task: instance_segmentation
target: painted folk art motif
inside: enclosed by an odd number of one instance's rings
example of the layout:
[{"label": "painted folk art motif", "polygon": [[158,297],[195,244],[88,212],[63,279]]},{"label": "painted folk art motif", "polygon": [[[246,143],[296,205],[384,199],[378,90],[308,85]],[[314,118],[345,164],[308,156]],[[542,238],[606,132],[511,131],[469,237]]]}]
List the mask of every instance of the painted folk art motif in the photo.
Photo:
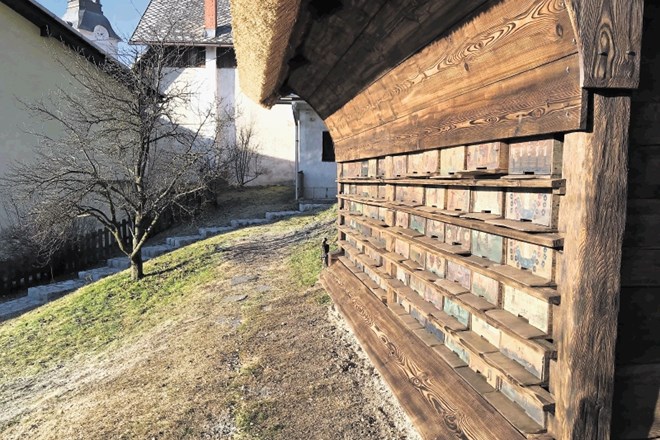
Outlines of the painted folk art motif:
[{"label": "painted folk art motif", "polygon": [[508,311],[517,316],[521,316],[527,320],[529,324],[547,333],[550,328],[550,304],[512,287],[504,285],[503,308]]},{"label": "painted folk art motif", "polygon": [[508,238],[507,243],[507,264],[520,269],[527,270],[540,277],[550,280],[552,279],[553,263],[553,250],[546,247],[536,245],[522,242]]},{"label": "painted folk art motif", "polygon": [[466,154],[466,166],[467,170],[499,170],[506,169],[508,165],[508,145],[501,142],[488,143],[468,146]]},{"label": "painted folk art motif", "polygon": [[553,196],[549,193],[538,193],[511,191],[506,193],[506,211],[505,218],[513,220],[526,221],[550,227],[552,226],[553,212]]},{"label": "painted folk art motif", "polygon": [[420,233],[421,234],[425,234],[427,220],[423,217],[418,216],[414,215],[410,215],[410,229],[414,230]]},{"label": "painted folk art motif", "polygon": [[428,219],[426,225],[426,235],[432,238],[436,238],[441,241],[444,241],[445,237],[445,223],[438,221]]},{"label": "painted folk art motif", "polygon": [[464,146],[445,148],[440,151],[440,176],[451,176],[457,172],[464,171],[466,167],[466,149]]},{"label": "painted folk art motif", "polygon": [[472,206],[469,212],[478,213],[489,213],[502,216],[503,211],[502,207],[504,198],[502,191],[495,189],[487,189],[479,188],[471,191],[471,202]]},{"label": "painted folk art motif", "polygon": [[459,226],[447,224],[445,227],[445,242],[449,244],[456,245],[460,246],[463,249],[469,251],[471,250],[471,230],[468,228],[464,228]]},{"label": "painted folk art motif", "polygon": [[443,258],[430,252],[426,253],[426,258],[425,269],[435,274],[441,278],[445,278],[446,272],[446,260]]},{"label": "painted folk art motif", "polygon": [[504,252],[504,241],[502,237],[497,235],[487,233],[475,230],[471,230],[471,253],[476,256],[483,257],[498,264],[502,264]]},{"label": "painted folk art motif", "polygon": [[439,150],[431,150],[427,152],[408,154],[407,174],[413,176],[425,176],[437,172],[439,164]]},{"label": "painted folk art motif", "polygon": [[466,289],[470,289],[471,281],[471,272],[468,268],[453,262],[447,260],[447,265],[446,278],[451,281],[457,282]]},{"label": "painted folk art motif", "polygon": [[561,142],[554,139],[548,139],[544,140],[530,141],[515,143],[511,143],[509,147],[509,174],[518,175],[524,174],[543,175],[550,175],[559,176],[561,173]]},{"label": "painted folk art motif", "polygon": [[462,307],[455,302],[448,298],[446,298],[444,302],[444,311],[458,320],[458,321],[467,326],[469,325],[470,313]]},{"label": "painted folk art motif", "polygon": [[445,203],[446,189],[442,188],[426,187],[425,192],[425,205],[431,207],[441,210],[445,208]]},{"label": "painted folk art motif", "polygon": [[472,279],[471,292],[476,295],[485,299],[493,305],[499,305],[500,287],[500,283],[496,280],[476,272],[472,272]]},{"label": "painted folk art motif", "polygon": [[410,248],[410,259],[416,263],[422,267],[420,268],[425,268],[426,256],[426,252],[421,248],[417,246],[411,245]]},{"label": "painted folk art motif", "polygon": [[455,211],[468,212],[470,207],[470,190],[466,189],[452,189],[447,189],[447,211]]}]

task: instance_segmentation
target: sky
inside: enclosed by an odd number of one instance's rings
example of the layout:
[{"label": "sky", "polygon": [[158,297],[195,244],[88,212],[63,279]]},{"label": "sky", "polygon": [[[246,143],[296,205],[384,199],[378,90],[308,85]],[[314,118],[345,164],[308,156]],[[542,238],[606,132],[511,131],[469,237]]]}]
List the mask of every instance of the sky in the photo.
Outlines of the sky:
[{"label": "sky", "polygon": [[[148,4],[150,0],[101,0],[104,15],[108,18],[115,31],[124,41],[128,41]],[[67,0],[35,0],[39,3],[61,18],[66,10]]]}]

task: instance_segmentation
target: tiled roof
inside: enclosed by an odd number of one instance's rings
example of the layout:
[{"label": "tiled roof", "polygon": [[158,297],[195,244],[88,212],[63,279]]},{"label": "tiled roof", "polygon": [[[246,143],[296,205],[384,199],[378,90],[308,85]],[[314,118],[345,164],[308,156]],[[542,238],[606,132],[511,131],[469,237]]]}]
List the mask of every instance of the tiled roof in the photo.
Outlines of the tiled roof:
[{"label": "tiled roof", "polygon": [[205,32],[204,21],[204,0],[151,0],[136,29],[130,41],[136,43],[189,44],[206,44],[233,45],[229,0],[217,0],[217,22],[216,37],[208,37]]}]

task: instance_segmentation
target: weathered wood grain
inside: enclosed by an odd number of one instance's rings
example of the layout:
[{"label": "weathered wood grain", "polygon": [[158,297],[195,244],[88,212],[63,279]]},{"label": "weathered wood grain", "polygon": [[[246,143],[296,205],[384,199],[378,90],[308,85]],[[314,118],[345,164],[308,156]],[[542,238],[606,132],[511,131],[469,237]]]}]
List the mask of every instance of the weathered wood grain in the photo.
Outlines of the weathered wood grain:
[{"label": "weathered wood grain", "polygon": [[562,218],[562,228],[567,228],[562,268],[562,282],[561,327],[555,330],[555,338],[558,342],[560,376],[557,392],[557,420],[561,438],[569,440],[585,440],[609,438],[611,431],[615,349],[620,283],[621,254],[626,208],[628,131],[630,114],[630,96],[593,94],[593,129],[589,132],[572,133],[565,136],[563,172],[567,181],[566,194],[562,202],[565,214]]},{"label": "weathered wood grain", "polygon": [[430,106],[411,114],[353,136],[337,141],[335,145],[336,157],[341,161],[373,157],[389,154],[486,141],[497,139],[535,135],[580,129],[585,125],[585,93],[579,85],[577,54],[569,56],[482,88]]},{"label": "weathered wood grain", "polygon": [[587,88],[623,88],[634,89],[639,85],[639,79],[642,39],[644,0],[567,0],[569,12],[575,30],[581,61],[581,84]]},{"label": "weathered wood grain", "polygon": [[350,281],[353,277],[340,262],[322,274],[322,281],[374,364],[388,383],[424,439],[479,439],[488,440],[499,438],[515,440],[524,438],[454,372],[435,351],[431,350],[405,328],[385,306],[366,291],[365,287]]},{"label": "weathered wood grain", "polygon": [[[333,113],[375,80],[415,52],[428,44],[484,3],[487,0],[476,0],[469,2],[454,0],[439,2],[431,0],[394,0],[388,2],[377,12],[358,38],[345,52],[337,63],[329,69],[325,79],[307,99],[323,118]],[[353,81],[346,81],[346,73],[350,70]]]},{"label": "weathered wood grain", "polygon": [[[333,139],[337,141],[422,110],[430,104],[450,100],[559,59],[576,52],[570,19],[563,2],[555,0],[509,0],[493,6],[446,37],[433,43],[395,68],[361,93],[369,98],[357,97],[327,119],[340,130],[333,132]],[[435,91],[429,98],[429,90]]]}]

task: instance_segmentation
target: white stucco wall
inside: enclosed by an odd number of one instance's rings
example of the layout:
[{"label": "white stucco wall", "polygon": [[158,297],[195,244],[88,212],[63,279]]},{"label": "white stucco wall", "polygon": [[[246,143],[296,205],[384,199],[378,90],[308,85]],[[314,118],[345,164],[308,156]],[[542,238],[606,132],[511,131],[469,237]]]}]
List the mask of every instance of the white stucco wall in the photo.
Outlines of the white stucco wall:
[{"label": "white stucco wall", "polygon": [[[26,131],[43,132],[55,137],[60,131],[56,123],[48,124],[32,116],[19,100],[27,103],[35,102],[60,87],[64,88],[71,87],[71,77],[62,64],[66,64],[69,57],[77,56],[69,52],[60,42],[41,37],[39,28],[10,9],[4,3],[0,3],[0,52],[1,56],[0,69],[0,178],[5,176],[11,164],[17,161],[28,162],[34,155],[34,148],[40,140]],[[0,227],[7,223],[7,216],[0,206]],[[0,198],[7,195],[0,193]],[[60,59],[62,65],[55,60]]]},{"label": "white stucco wall", "polygon": [[299,120],[299,171],[303,171],[303,191],[300,197],[311,199],[333,198],[336,194],[336,162],[322,162],[323,134],[327,129],[323,121],[309,105],[303,102],[296,102],[295,105]]},{"label": "white stucco wall", "polygon": [[222,84],[231,84],[229,78],[233,77],[235,102],[235,106],[237,114],[237,130],[244,124],[254,123],[256,142],[260,147],[260,152],[262,156],[262,164],[267,170],[267,174],[261,176],[251,183],[251,185],[280,184],[294,184],[295,172],[295,124],[292,112],[291,106],[287,104],[278,104],[269,109],[264,108],[247,97],[240,88],[240,80],[236,69],[220,69],[220,86],[225,94]]}]

